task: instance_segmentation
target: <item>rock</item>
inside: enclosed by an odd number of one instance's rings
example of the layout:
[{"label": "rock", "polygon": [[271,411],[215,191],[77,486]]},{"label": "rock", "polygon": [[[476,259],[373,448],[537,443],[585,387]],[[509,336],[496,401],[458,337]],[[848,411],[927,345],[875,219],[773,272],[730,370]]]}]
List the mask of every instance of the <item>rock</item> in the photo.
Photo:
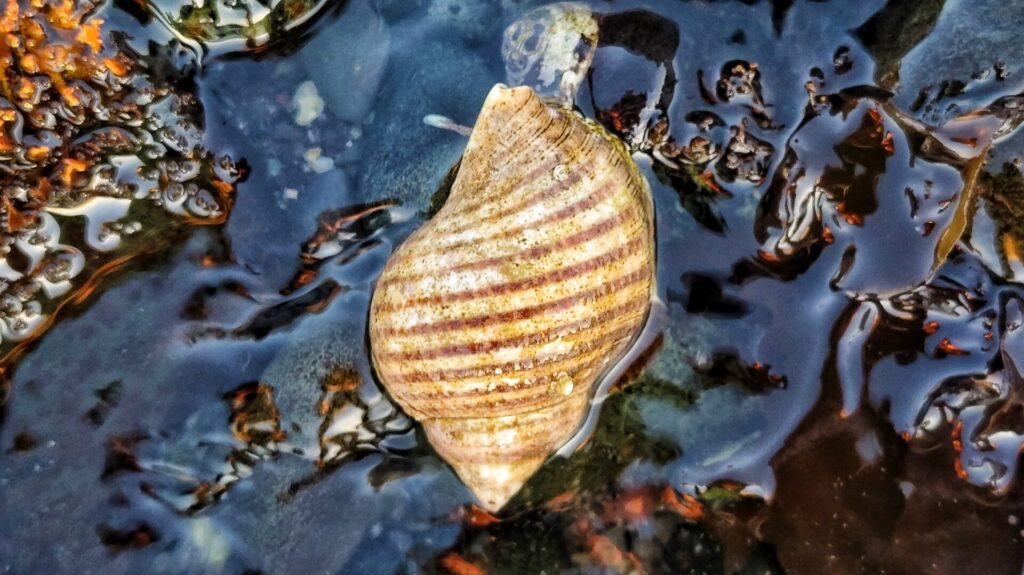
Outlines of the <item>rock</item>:
[{"label": "rock", "polygon": [[[969,84],[974,76],[987,71],[991,75],[995,66],[1000,63],[1011,78],[1024,70],[1024,58],[1019,48],[1024,42],[1024,10],[1007,10],[1005,3],[989,0],[977,1],[949,0],[945,4],[931,33],[904,56],[899,68],[899,84],[897,100],[901,108],[909,109],[922,91],[946,81]],[[983,105],[989,102],[978,102]]]},{"label": "rock", "polygon": [[876,60],[876,77],[881,86],[892,87],[899,79],[900,60],[930,33],[935,25],[944,4],[944,0],[895,0],[888,3],[854,32]]},{"label": "rock", "polygon": [[[463,136],[423,124],[423,117],[429,114],[443,115],[460,124],[472,126],[489,89],[504,78],[500,54],[500,33],[494,40],[495,45],[488,60],[479,52],[462,49],[456,36],[443,36],[439,27],[429,23],[409,20],[394,28],[395,39],[391,68],[383,80],[372,123],[366,127],[362,142],[365,161],[356,180],[355,191],[362,202],[392,197],[415,210],[424,209],[447,171],[460,157],[466,141]],[[435,78],[430,81],[409,80],[424,76]]]},{"label": "rock", "polygon": [[455,34],[470,43],[477,43],[501,33],[499,29],[494,26],[501,21],[498,7],[491,0],[433,0],[428,10],[428,17],[434,20],[439,30],[443,30],[447,34]]},{"label": "rock", "polygon": [[339,18],[322,29],[317,34],[298,54],[298,58],[315,84],[328,109],[339,119],[352,122],[365,122],[376,98],[387,62],[391,43],[391,37],[387,26],[366,0],[352,0]]},{"label": "rock", "polygon": [[318,433],[325,416],[319,412],[319,405],[324,396],[324,385],[335,371],[347,371],[356,372],[360,357],[366,354],[364,341],[366,300],[362,295],[354,294],[336,302],[342,307],[344,314],[325,322],[319,318],[315,322],[306,321],[301,332],[295,334],[267,368],[260,380],[274,389],[274,398],[291,443],[306,450],[310,460],[319,456]]}]

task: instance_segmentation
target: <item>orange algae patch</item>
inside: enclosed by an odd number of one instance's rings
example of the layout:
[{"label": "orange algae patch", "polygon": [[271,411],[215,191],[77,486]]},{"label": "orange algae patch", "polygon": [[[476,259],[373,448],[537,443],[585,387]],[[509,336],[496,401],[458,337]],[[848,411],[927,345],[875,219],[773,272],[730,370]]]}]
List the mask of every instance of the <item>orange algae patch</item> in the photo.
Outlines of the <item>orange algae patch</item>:
[{"label": "orange algae patch", "polygon": [[[9,0],[0,11],[0,160],[8,169],[0,174],[0,263],[9,270],[0,279],[0,296],[15,303],[0,311],[0,320],[7,328],[0,345],[0,366],[8,363],[52,324],[55,315],[64,305],[79,303],[101,286],[98,282],[140,255],[157,252],[168,245],[159,232],[162,227],[218,224],[225,221],[234,198],[234,183],[242,174],[229,158],[217,158],[203,146],[201,108],[194,107],[194,96],[146,73],[151,60],[162,66],[159,52],[145,56],[112,39],[101,15],[108,5],[91,0]],[[87,212],[88,203],[101,197],[130,201],[130,207],[120,221],[101,222],[100,237],[117,239],[105,242],[60,232]],[[160,128],[144,126],[177,126],[185,135],[180,147],[142,153],[147,141],[161,142]],[[185,189],[175,210],[162,209],[165,188],[173,183]],[[115,159],[134,155],[144,172],[120,169]],[[46,252],[27,270],[16,264],[41,246]],[[40,288],[42,280],[64,286],[52,296]],[[145,241],[133,240],[146,223]]]},{"label": "orange algae patch", "polygon": [[88,166],[84,161],[72,158],[68,158],[63,161],[61,170],[60,171],[60,179],[62,184],[66,187],[71,187],[76,174],[83,172]]},{"label": "orange algae patch", "polygon": [[101,52],[103,45],[100,30],[103,21],[100,19],[96,19],[81,27],[76,37],[76,41],[88,46],[94,52]]},{"label": "orange algae patch", "polygon": [[1003,235],[1002,240],[1003,247],[1007,260],[1011,262],[1020,262],[1021,260],[1020,254],[1017,248],[1016,242],[1011,234],[1007,233]]},{"label": "orange algae patch", "polygon": [[465,559],[456,553],[448,553],[440,559],[441,566],[453,575],[486,575],[486,571]]},{"label": "orange algae patch", "polygon": [[947,338],[943,338],[939,343],[938,348],[940,351],[948,355],[957,356],[964,356],[969,355],[969,352],[959,347]]},{"label": "orange algae patch", "polygon": [[104,58],[103,61],[104,66],[112,73],[117,76],[125,76],[128,72],[128,66],[124,61],[114,58]]},{"label": "orange algae patch", "polygon": [[691,495],[685,494],[680,499],[675,490],[670,487],[666,486],[663,491],[662,501],[664,505],[673,510],[683,517],[692,521],[696,521],[702,517],[704,513],[703,507],[699,501]]},{"label": "orange algae patch", "polygon": [[500,522],[500,519],[493,514],[475,505],[470,505],[469,509],[466,515],[465,521],[471,526],[476,527],[485,527]]},{"label": "orange algae patch", "polygon": [[272,441],[282,441],[286,436],[280,425],[281,418],[273,397],[273,390],[268,385],[257,384],[237,389],[226,398],[231,408],[230,426],[233,434],[236,438],[248,444],[262,445]]}]

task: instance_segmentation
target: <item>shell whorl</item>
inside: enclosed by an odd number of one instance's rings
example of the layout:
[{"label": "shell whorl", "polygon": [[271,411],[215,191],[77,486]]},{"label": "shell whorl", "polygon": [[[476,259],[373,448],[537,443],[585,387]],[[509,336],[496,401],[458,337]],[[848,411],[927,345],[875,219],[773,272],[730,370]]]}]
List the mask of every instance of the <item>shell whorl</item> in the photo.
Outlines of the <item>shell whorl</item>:
[{"label": "shell whorl", "polygon": [[575,432],[586,413],[589,398],[601,375],[625,352],[646,320],[654,283],[654,245],[651,201],[645,182],[624,147],[600,128],[568,110],[546,104],[531,89],[496,86],[487,97],[447,201],[435,217],[409,237],[386,264],[373,296],[369,327],[373,360],[380,380],[405,411],[421,422],[431,443],[487,508],[498,510],[559,446]]}]

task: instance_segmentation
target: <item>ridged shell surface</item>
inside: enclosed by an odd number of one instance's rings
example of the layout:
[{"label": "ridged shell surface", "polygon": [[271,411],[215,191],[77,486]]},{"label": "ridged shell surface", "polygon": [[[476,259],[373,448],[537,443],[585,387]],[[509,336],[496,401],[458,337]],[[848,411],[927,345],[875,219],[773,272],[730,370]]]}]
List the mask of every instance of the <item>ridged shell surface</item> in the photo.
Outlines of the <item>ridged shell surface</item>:
[{"label": "ridged shell surface", "polygon": [[557,447],[566,442],[583,422],[593,389],[600,378],[627,349],[645,323],[654,284],[654,244],[651,200],[646,184],[624,147],[598,126],[565,109],[544,103],[531,89],[497,86],[489,93],[468,144],[448,200],[437,215],[403,242],[384,268],[373,297],[369,327],[373,360],[380,380],[403,409],[422,424],[431,443],[487,509],[499,510]]}]

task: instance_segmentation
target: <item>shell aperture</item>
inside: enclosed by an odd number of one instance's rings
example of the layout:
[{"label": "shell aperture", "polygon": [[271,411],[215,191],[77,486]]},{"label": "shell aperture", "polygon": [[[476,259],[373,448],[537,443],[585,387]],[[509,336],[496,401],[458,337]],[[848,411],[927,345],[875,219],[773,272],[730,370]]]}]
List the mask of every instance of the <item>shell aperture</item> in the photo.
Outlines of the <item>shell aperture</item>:
[{"label": "shell aperture", "polygon": [[434,218],[411,235],[390,258],[378,281],[371,306],[369,332],[373,361],[379,378],[400,407],[421,423],[430,442],[487,509],[499,510],[556,449],[571,437],[586,416],[590,395],[603,374],[623,355],[644,325],[655,284],[653,208],[646,183],[623,145],[597,125],[562,107],[545,103],[529,87],[507,88],[499,84],[488,95],[469,141],[448,200]]}]

